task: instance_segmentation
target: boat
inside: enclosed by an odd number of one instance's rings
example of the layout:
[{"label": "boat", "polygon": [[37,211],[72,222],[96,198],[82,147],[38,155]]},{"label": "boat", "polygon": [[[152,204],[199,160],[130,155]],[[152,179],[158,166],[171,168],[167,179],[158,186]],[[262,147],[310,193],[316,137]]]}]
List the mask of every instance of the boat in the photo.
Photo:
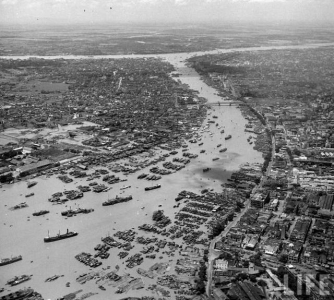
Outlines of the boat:
[{"label": "boat", "polygon": [[219,160],[220,159],[216,157],[216,158],[211,159],[214,161]]},{"label": "boat", "polygon": [[68,228],[67,231],[65,234],[61,234],[59,233],[58,235],[50,237],[51,236],[46,237],[44,238],[44,242],[51,242],[60,240],[76,236],[78,235],[78,233],[73,231],[72,233],[72,231],[68,231]]},{"label": "boat", "polygon": [[36,185],[37,183],[37,181],[29,181],[31,182],[27,182],[27,187],[30,188]]},{"label": "boat", "polygon": [[25,197],[30,197],[34,195],[34,193],[30,193],[30,194],[25,195]]},{"label": "boat", "polygon": [[85,213],[86,214],[94,211],[94,209],[80,208],[76,208],[78,209],[73,210],[70,208],[69,210],[63,211],[61,213],[62,216],[65,216],[70,217],[77,214],[81,213]]},{"label": "boat", "polygon": [[201,146],[203,145],[203,142],[202,142],[197,145]]},{"label": "boat", "polygon": [[20,255],[18,256],[16,256],[14,257],[1,259],[0,263],[0,267],[1,266],[9,264],[22,260],[22,256]]},{"label": "boat", "polygon": [[35,216],[38,216],[43,215],[49,213],[49,211],[47,210],[41,210],[37,212],[35,212],[31,215]]},{"label": "boat", "polygon": [[29,275],[24,275],[16,277],[9,283],[7,284],[11,284],[9,285],[14,286],[26,281],[30,280],[31,278],[31,276]]},{"label": "boat", "polygon": [[207,168],[203,169],[203,172],[207,172],[211,170],[211,168]]},{"label": "boat", "polygon": [[220,133],[224,133],[224,129],[220,131]]},{"label": "boat", "polygon": [[220,152],[226,152],[227,150],[227,148],[224,148],[219,151]]},{"label": "boat", "polygon": [[205,150],[201,150],[200,153],[205,153]]},{"label": "boat", "polygon": [[217,147],[221,147],[222,145],[223,144],[218,144]]},{"label": "boat", "polygon": [[229,135],[225,137],[225,140],[231,139],[231,137],[233,136]]},{"label": "boat", "polygon": [[131,188],[131,186],[123,186],[125,187],[121,187],[120,190],[125,190],[123,189]]},{"label": "boat", "polygon": [[145,191],[147,191],[159,188],[162,186],[159,184],[149,187],[145,187]]},{"label": "boat", "polygon": [[133,199],[131,194],[130,196],[122,197],[116,196],[116,198],[113,198],[109,199],[101,204],[103,205],[101,206],[106,206],[113,205],[115,204],[129,201]]},{"label": "boat", "polygon": [[9,209],[14,210],[22,208],[27,207],[28,207],[28,204],[26,202],[22,202],[22,203],[16,205]]},{"label": "boat", "polygon": [[22,289],[0,297],[0,300],[4,300],[13,299],[11,300],[18,299],[28,299],[30,297],[34,295],[34,290],[30,288],[26,289]]}]

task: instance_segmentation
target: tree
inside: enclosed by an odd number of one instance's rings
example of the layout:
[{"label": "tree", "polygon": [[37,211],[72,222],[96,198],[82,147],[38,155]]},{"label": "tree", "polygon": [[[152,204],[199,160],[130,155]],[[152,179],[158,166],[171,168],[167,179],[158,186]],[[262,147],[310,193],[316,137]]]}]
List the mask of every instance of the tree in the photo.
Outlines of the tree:
[{"label": "tree", "polygon": [[261,279],[259,280],[258,281],[258,285],[261,287],[267,287],[267,283],[263,280]]},{"label": "tree", "polygon": [[212,237],[213,238],[217,236],[225,229],[225,225],[222,223],[218,221],[217,222],[213,224],[212,231],[211,235]]},{"label": "tree", "polygon": [[279,257],[279,261],[285,264],[288,262],[288,255],[284,254],[283,254]]}]

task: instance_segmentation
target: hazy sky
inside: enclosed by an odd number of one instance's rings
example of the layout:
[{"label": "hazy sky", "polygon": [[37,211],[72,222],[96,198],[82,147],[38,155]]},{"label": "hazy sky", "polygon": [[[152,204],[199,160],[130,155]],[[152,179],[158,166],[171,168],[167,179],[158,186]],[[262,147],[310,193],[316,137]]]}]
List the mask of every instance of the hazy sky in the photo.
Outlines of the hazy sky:
[{"label": "hazy sky", "polygon": [[194,22],[255,21],[329,21],[333,22],[334,16],[334,0],[0,0],[0,21],[7,23],[31,23],[35,24],[48,22],[61,24],[82,22],[86,23],[115,22],[140,22],[145,21],[178,22]]}]

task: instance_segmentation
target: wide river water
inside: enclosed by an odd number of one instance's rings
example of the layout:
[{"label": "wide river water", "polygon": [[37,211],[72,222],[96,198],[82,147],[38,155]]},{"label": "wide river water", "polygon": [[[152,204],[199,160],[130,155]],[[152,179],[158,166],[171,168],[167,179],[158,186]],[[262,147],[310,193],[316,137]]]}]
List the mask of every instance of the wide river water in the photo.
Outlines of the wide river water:
[{"label": "wide river water", "polygon": [[[0,258],[23,255],[23,261],[0,267],[0,287],[6,287],[6,293],[30,286],[42,294],[45,299],[55,299],[68,293],[82,289],[84,293],[91,292],[99,293],[89,299],[119,299],[132,296],[151,295],[146,289],[153,281],[144,278],[145,289],[138,291],[130,291],[126,294],[114,294],[115,289],[108,286],[106,292],[99,290],[93,280],[82,286],[74,280],[78,275],[89,272],[89,268],[75,260],[74,256],[82,251],[94,253],[93,248],[100,242],[101,238],[109,233],[112,235],[115,231],[133,228],[145,223],[151,223],[152,212],[158,209],[160,204],[166,215],[172,217],[179,209],[174,208],[176,195],[184,189],[199,193],[202,188],[213,188],[217,192],[222,191],[221,183],[226,181],[232,172],[238,169],[241,164],[263,162],[262,155],[253,149],[246,140],[250,133],[244,132],[246,122],[237,106],[223,106],[214,108],[209,119],[214,113],[218,118],[214,120],[225,129],[225,134],[221,134],[218,126],[211,125],[210,132],[202,132],[203,146],[189,143],[189,151],[200,155],[179,172],[163,177],[159,182],[163,187],[146,193],[143,188],[151,184],[145,180],[137,180],[138,173],[125,176],[116,174],[122,178],[128,178],[127,182],[115,184],[109,192],[97,194],[92,192],[85,193],[84,198],[62,205],[52,205],[47,199],[55,192],[72,189],[81,184],[88,184],[85,179],[79,179],[69,184],[64,184],[54,176],[47,178],[43,176],[36,178],[37,185],[28,190],[26,181],[8,185],[3,185],[0,194],[0,217],[1,221],[0,232]],[[72,59],[79,58],[86,59],[132,57],[161,57],[173,64],[181,82],[188,84],[190,88],[198,91],[200,96],[211,102],[221,101],[220,97],[216,95],[217,91],[205,84],[194,70],[186,66],[185,59],[195,55],[240,51],[254,51],[261,50],[314,48],[324,45],[314,45],[283,47],[267,47],[221,50],[205,52],[156,55],[147,55],[83,57],[66,56],[50,57],[42,57],[47,59],[62,58]],[[102,267],[120,265],[119,274],[129,273],[135,277],[140,277],[136,272],[137,268],[126,269],[116,254],[122,250],[113,248],[109,258],[103,261]],[[52,236],[60,230],[63,234],[67,228],[79,232],[78,236],[70,239],[48,244],[43,243],[43,239],[49,231]],[[83,208],[94,208],[95,212],[66,219],[60,215],[60,211],[79,206]],[[133,200],[129,202],[107,207],[101,205],[107,198],[122,195],[133,195]],[[24,274],[33,274],[32,279],[15,287],[5,286],[6,281],[14,276]],[[160,252],[157,256],[163,257],[157,261],[169,262],[173,270],[178,254],[173,259]],[[24,201],[28,203],[29,207],[13,211],[8,208]],[[42,209],[51,210],[48,215],[33,218],[32,213]],[[140,267],[147,269],[155,262],[146,258]],[[55,275],[65,275],[53,282],[45,282],[45,278]],[[221,144],[228,149],[226,153],[219,153],[217,145]],[[142,248],[134,242],[135,248],[130,252],[131,256]],[[204,167],[211,167],[212,171],[205,173],[201,172]],[[225,141],[223,137],[228,134],[232,134],[232,139]],[[36,193],[32,198],[23,197],[30,192]],[[22,59],[27,57],[0,57],[1,58]],[[132,186],[124,191],[119,188],[126,185]],[[149,234],[140,231],[139,236],[148,236]],[[200,154],[200,149],[206,149],[206,154]],[[65,287],[66,282],[71,282],[71,287]],[[220,157],[216,162],[211,160],[215,157]],[[150,167],[141,171],[147,173]],[[182,156],[181,150],[177,156]],[[157,238],[164,239],[162,235]],[[172,161],[171,157],[166,161]],[[175,242],[181,243],[181,239]]]}]

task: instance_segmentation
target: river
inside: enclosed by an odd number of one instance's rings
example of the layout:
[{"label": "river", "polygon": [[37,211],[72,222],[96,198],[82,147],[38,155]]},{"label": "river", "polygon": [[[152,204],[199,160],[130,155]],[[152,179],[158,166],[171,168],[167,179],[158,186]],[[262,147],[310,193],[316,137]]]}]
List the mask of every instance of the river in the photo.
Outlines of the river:
[{"label": "river", "polygon": [[[112,299],[151,294],[146,289],[151,280],[145,279],[146,287],[140,291],[131,291],[124,295],[114,294],[115,289],[108,287],[106,292],[99,290],[93,280],[81,286],[74,280],[78,275],[89,272],[88,267],[76,261],[73,256],[83,251],[93,253],[93,249],[100,241],[101,237],[119,230],[134,228],[145,223],[151,223],[152,212],[160,208],[171,218],[179,210],[173,207],[175,203],[174,199],[181,190],[188,190],[198,193],[204,188],[212,188],[217,192],[222,191],[221,183],[226,181],[232,172],[238,169],[240,165],[247,162],[252,163],[263,161],[261,153],[255,151],[247,141],[248,133],[244,132],[246,121],[237,107],[232,106],[216,107],[213,113],[217,116],[216,122],[225,129],[225,135],[232,134],[232,139],[225,141],[218,127],[211,125],[210,132],[202,132],[203,146],[189,143],[189,151],[200,155],[182,170],[174,174],[163,177],[159,182],[163,188],[145,193],[144,187],[150,185],[147,181],[137,179],[138,173],[126,176],[115,174],[121,178],[126,177],[129,181],[113,185],[108,194],[88,192],[83,199],[72,201],[66,205],[53,205],[47,201],[51,194],[66,189],[73,189],[80,184],[89,184],[83,179],[78,179],[69,184],[64,184],[54,176],[48,178],[42,176],[35,179],[39,184],[28,190],[25,180],[11,185],[2,185],[0,201],[1,236],[0,253],[1,258],[19,255],[24,256],[22,261],[1,267],[0,280],[0,287],[3,287],[6,281],[16,275],[29,274],[34,275],[31,280],[15,287],[6,287],[7,292],[30,286],[42,294],[45,299],[53,299],[81,289],[86,293],[90,291],[100,293],[89,299],[106,299],[105,293],[112,295]],[[165,59],[174,65],[177,72],[182,75],[178,78],[192,89],[199,91],[199,96],[207,98],[209,103],[221,100],[216,94],[216,90],[206,85],[195,71],[185,65],[185,59],[191,56],[209,53],[296,48],[298,47],[262,47],[260,48],[234,49],[195,53],[154,55]],[[54,236],[59,230],[63,233],[67,229],[80,232],[78,236],[70,239],[48,244],[42,242],[48,231]],[[135,277],[139,277],[135,269],[127,270],[117,257],[118,249],[112,249],[110,257],[103,262],[104,267],[110,265],[112,270],[118,263],[121,267],[119,274],[129,273]],[[79,206],[83,208],[95,208],[93,213],[65,219],[60,215],[60,211]],[[101,207],[106,198],[121,195],[133,195],[133,201],[108,207]],[[169,262],[173,267],[179,255],[172,258],[160,252],[158,256],[163,258],[157,261]],[[24,201],[28,202],[29,207],[10,212],[9,207]],[[39,217],[32,217],[33,212],[42,209],[50,210],[50,214]],[[56,274],[65,276],[46,284],[45,279]],[[146,270],[155,262],[146,258],[141,267]],[[227,152],[220,154],[216,146],[221,143],[228,148]],[[204,167],[211,167],[212,171],[205,173],[201,172]],[[133,254],[141,249],[135,242],[136,247],[130,252]],[[25,199],[24,195],[32,192],[36,194],[32,197]],[[120,188],[126,184],[132,187],[123,191]],[[94,58],[116,58],[120,56],[103,56]],[[59,58],[91,58],[93,57],[68,57],[58,57]],[[202,148],[206,149],[206,154],[199,154]],[[65,287],[66,282],[71,282],[71,287]],[[215,157],[220,157],[216,162],[211,160]],[[139,231],[139,236],[148,234]],[[121,56],[123,57],[145,57],[143,56]],[[141,172],[149,172],[147,167]],[[177,156],[182,157],[180,150]],[[51,59],[56,57],[43,57]],[[176,240],[179,244],[182,240]],[[162,235],[157,238],[163,239]]]}]

